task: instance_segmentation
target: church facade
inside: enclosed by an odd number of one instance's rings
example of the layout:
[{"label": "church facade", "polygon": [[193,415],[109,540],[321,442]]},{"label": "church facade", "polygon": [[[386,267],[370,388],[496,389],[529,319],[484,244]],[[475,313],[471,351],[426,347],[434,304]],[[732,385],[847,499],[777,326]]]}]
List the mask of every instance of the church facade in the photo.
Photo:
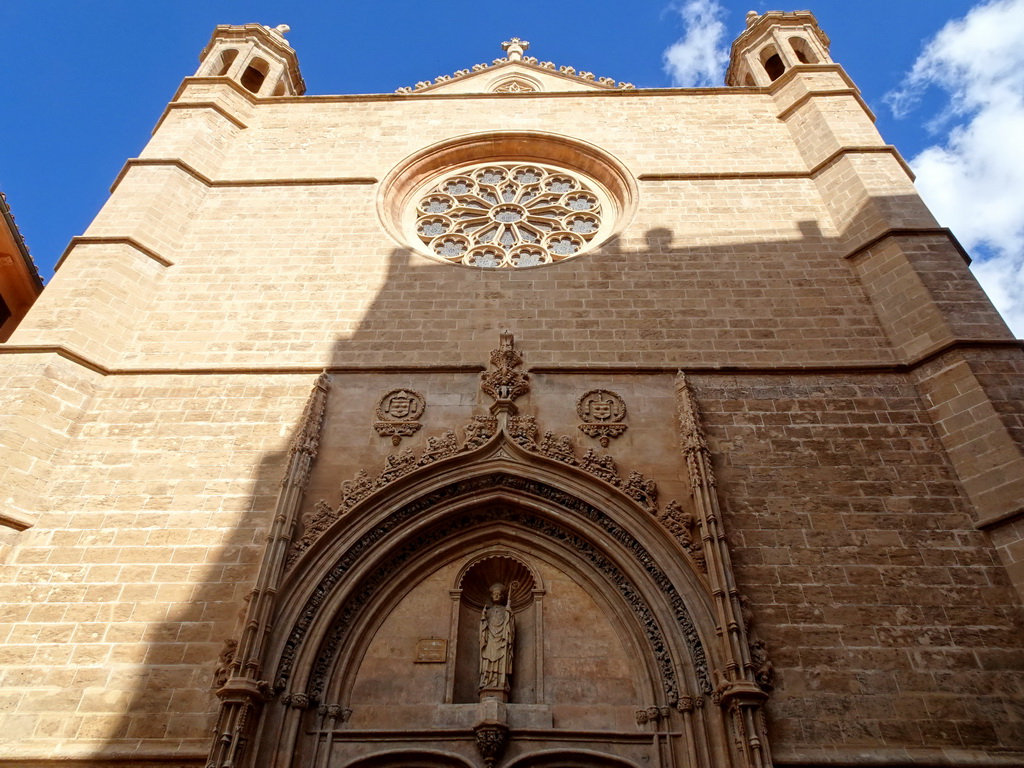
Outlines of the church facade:
[{"label": "church facade", "polygon": [[922,205],[904,159],[876,133],[871,114],[810,12],[749,14],[722,89],[649,89],[534,58],[525,40],[505,41],[501,58],[384,95],[308,95],[285,27],[219,26],[139,155],[126,163],[97,219],[64,253],[56,275],[2,353],[0,765],[385,768],[390,766],[680,768],[799,766],[1012,766],[1024,763],[1024,375],[1024,353],[968,271],[968,256]]}]

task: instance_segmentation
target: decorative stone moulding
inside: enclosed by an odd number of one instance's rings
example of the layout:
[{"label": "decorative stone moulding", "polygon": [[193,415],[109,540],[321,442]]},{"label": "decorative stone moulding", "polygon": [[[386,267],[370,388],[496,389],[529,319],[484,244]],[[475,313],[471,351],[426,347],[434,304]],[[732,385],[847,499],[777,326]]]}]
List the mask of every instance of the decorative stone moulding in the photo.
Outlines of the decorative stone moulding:
[{"label": "decorative stone moulding", "polygon": [[[707,566],[700,537],[695,528],[696,518],[673,499],[664,508],[659,505],[657,484],[634,469],[623,478],[610,454],[600,455],[589,449],[580,457],[571,436],[545,431],[541,437],[535,417],[516,414],[512,401],[529,391],[528,375],[518,370],[523,361],[522,354],[515,348],[513,335],[504,331],[500,337],[500,345],[490,353],[491,370],[481,375],[481,390],[496,400],[495,406],[506,405],[504,427],[497,416],[474,416],[462,429],[464,436],[461,442],[452,429],[441,436],[430,436],[423,451],[417,455],[411,448],[387,456],[380,472],[373,476],[363,470],[341,484],[341,502],[336,508],[322,498],[302,520],[302,534],[294,540],[285,561],[287,569],[291,569],[300,558],[324,533],[353,508],[371,495],[419,469],[459,454],[480,449],[501,430],[513,442],[525,450],[581,470],[618,489],[655,518],[679,543],[700,573],[707,574]],[[625,417],[625,405],[617,405],[613,398],[607,412]],[[581,400],[594,393],[611,394],[607,390],[591,390]],[[596,410],[603,415],[605,407]]]},{"label": "decorative stone moulding", "polygon": [[588,436],[599,440],[601,446],[607,448],[611,439],[621,436],[627,430],[627,425],[622,422],[626,415],[626,405],[618,394],[609,390],[595,389],[584,393],[578,400],[576,406],[577,413],[582,422],[578,428]]},{"label": "decorative stone moulding", "polygon": [[548,265],[593,251],[620,231],[633,211],[636,188],[632,175],[611,156],[591,145],[551,134],[536,132],[502,132],[479,134],[450,141],[420,151],[391,171],[382,183],[377,207],[383,223],[398,242],[435,261],[472,268],[524,268]]},{"label": "decorative stone moulding", "polygon": [[607,197],[594,181],[565,169],[537,164],[500,163],[460,169],[431,184],[417,203],[415,228],[420,241],[436,256],[446,261],[484,268],[516,268],[547,264],[580,254],[601,237],[604,226],[602,204]]},{"label": "decorative stone moulding", "polygon": [[422,394],[410,389],[395,389],[384,394],[380,399],[376,408],[377,421],[374,425],[375,430],[383,437],[391,437],[393,445],[398,446],[402,438],[414,435],[423,426],[418,420],[425,409],[425,400]]},{"label": "decorative stone moulding", "polygon": [[[481,72],[493,67],[499,67],[513,62],[543,71],[554,72],[577,80],[608,89],[632,90],[636,87],[631,83],[619,81],[608,77],[597,77],[591,72],[576,69],[570,66],[556,66],[552,61],[539,61],[535,56],[524,56],[523,54],[531,44],[516,37],[501,44],[508,56],[495,58],[490,64],[484,63],[477,64],[468,69],[457,70],[453,75],[439,75],[432,81],[418,81],[414,87],[403,86],[395,90],[398,94],[411,94],[423,91],[440,84]],[[500,88],[496,88],[496,92],[523,92],[512,90],[504,91]]]}]

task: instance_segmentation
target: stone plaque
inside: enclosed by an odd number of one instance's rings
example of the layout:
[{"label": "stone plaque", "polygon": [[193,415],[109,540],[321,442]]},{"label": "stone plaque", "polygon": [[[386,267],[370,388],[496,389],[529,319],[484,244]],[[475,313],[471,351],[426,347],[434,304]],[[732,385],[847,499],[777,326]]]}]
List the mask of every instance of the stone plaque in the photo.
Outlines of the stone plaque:
[{"label": "stone plaque", "polygon": [[447,640],[443,639],[422,639],[417,642],[416,651],[415,663],[442,663],[446,662],[447,652]]}]

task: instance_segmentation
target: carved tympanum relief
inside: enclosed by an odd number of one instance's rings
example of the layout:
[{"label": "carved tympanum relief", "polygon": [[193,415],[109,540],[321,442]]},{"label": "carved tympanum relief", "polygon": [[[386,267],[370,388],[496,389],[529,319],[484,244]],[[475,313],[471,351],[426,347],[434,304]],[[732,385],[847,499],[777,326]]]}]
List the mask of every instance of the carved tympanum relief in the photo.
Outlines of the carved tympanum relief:
[{"label": "carved tympanum relief", "polygon": [[378,420],[374,425],[375,430],[382,436],[391,437],[393,445],[398,446],[403,438],[414,434],[423,426],[418,420],[425,410],[425,399],[422,394],[410,389],[394,389],[384,394],[377,403],[376,416]]},{"label": "carved tympanum relief", "polygon": [[626,407],[624,401],[617,393],[603,389],[594,389],[583,394],[578,400],[576,406],[577,413],[582,422],[578,428],[587,435],[598,440],[602,447],[608,448],[610,439],[619,437],[626,431],[627,425],[622,423],[626,415]]}]

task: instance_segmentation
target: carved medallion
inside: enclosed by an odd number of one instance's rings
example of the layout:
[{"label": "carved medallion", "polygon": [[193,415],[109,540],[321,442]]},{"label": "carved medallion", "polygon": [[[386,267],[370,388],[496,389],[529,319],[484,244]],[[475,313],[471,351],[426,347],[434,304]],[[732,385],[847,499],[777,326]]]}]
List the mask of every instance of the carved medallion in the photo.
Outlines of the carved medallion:
[{"label": "carved medallion", "polygon": [[382,437],[390,436],[394,445],[399,445],[402,437],[407,437],[416,433],[423,426],[418,420],[425,409],[425,399],[421,394],[409,389],[396,389],[385,393],[379,401],[376,410],[377,421],[373,426]]},{"label": "carved medallion", "polygon": [[619,437],[626,431],[627,425],[622,423],[626,413],[626,408],[623,400],[618,394],[609,390],[595,389],[584,393],[577,402],[576,410],[583,423],[579,425],[579,429],[589,436],[598,439],[603,447],[608,447],[610,439]]},{"label": "carved medallion", "polygon": [[519,79],[511,79],[500,83],[494,90],[499,93],[517,93],[536,92],[537,88],[531,83],[525,80]]}]

